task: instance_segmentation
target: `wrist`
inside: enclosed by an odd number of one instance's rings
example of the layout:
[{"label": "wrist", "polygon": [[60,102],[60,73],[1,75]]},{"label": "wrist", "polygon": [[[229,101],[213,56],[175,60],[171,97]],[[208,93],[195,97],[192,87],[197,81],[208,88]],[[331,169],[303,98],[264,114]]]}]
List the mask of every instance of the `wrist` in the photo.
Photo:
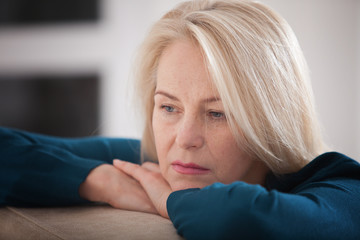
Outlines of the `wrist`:
[{"label": "wrist", "polygon": [[80,184],[79,189],[79,193],[80,197],[89,201],[100,202],[106,202],[106,199],[101,198],[105,195],[101,192],[104,191],[104,188],[107,181],[106,178],[108,178],[109,174],[108,174],[111,169],[112,166],[108,164],[101,164],[95,168],[90,171],[84,182]]}]

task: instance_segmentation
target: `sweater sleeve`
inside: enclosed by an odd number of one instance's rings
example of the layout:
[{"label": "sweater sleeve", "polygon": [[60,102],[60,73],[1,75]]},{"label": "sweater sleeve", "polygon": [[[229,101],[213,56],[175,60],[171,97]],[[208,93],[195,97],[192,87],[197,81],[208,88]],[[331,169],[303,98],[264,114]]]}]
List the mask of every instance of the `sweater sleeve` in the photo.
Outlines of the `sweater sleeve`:
[{"label": "sweater sleeve", "polygon": [[16,130],[4,128],[0,128],[0,205],[34,206],[35,205],[65,205],[82,203],[87,202],[79,196],[78,191],[79,186],[85,179],[90,171],[94,168],[102,164],[109,163],[115,158],[130,161],[138,164],[140,160],[140,142],[137,140],[95,137],[89,138],[69,139],[52,137]]},{"label": "sweater sleeve", "polygon": [[174,192],[169,197],[167,203],[168,213],[179,234],[189,240],[194,239],[360,239],[360,231],[358,227],[360,223],[359,210],[360,181],[356,180],[336,179],[317,183],[313,183],[293,193],[282,193],[276,190],[269,191],[258,185],[250,185],[243,182],[237,182],[227,185],[216,183],[202,189],[190,189]]}]

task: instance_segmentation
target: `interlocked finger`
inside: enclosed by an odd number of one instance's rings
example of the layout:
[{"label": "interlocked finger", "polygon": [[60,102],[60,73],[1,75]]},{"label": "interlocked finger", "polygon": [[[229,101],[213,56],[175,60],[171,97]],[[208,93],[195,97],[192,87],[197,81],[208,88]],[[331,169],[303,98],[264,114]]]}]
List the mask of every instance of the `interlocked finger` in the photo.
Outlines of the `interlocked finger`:
[{"label": "interlocked finger", "polygon": [[149,170],[140,166],[141,165],[134,164],[129,162],[121,161],[116,159],[116,160],[113,161],[113,165],[117,168],[121,170],[127,174],[131,176],[140,182],[143,176],[149,172]]},{"label": "interlocked finger", "polygon": [[160,173],[160,169],[158,164],[151,162],[145,162],[141,165],[142,167],[154,172]]}]

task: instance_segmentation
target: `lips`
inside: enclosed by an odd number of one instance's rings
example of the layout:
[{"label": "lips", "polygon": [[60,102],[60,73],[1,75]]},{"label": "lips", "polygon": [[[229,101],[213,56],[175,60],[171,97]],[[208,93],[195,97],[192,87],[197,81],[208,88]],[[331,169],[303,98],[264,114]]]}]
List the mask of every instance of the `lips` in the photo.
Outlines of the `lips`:
[{"label": "lips", "polygon": [[197,175],[202,174],[206,174],[211,171],[210,170],[193,163],[184,163],[178,160],[176,160],[171,164],[173,169],[177,172],[183,174]]}]

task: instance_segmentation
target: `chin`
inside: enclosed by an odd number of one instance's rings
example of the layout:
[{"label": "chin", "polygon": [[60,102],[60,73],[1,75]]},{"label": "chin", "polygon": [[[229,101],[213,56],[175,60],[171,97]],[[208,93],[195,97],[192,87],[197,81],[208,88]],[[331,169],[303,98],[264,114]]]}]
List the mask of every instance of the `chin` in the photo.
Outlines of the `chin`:
[{"label": "chin", "polygon": [[211,183],[193,182],[181,182],[177,181],[177,182],[170,183],[171,188],[173,191],[177,191],[186,189],[195,188],[203,188],[211,184]]}]

